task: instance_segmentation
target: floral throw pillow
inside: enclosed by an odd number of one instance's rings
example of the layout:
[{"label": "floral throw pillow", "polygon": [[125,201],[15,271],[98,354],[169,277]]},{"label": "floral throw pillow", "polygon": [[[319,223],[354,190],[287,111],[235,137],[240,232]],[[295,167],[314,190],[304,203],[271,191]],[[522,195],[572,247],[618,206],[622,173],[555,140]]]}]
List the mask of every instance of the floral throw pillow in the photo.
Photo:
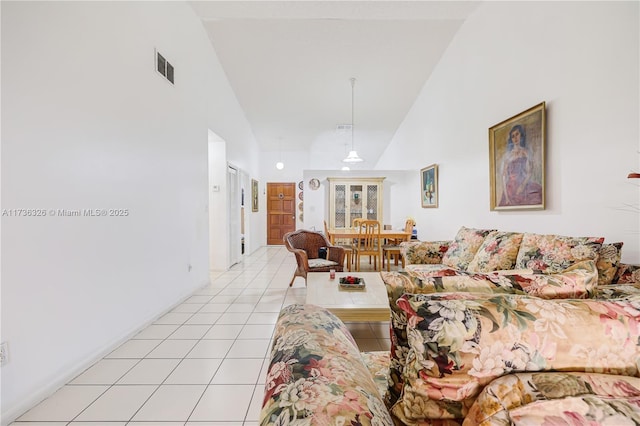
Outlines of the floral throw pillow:
[{"label": "floral throw pillow", "polygon": [[572,372],[538,372],[534,373],[515,373],[495,379],[485,387],[470,410],[465,420],[472,424],[494,425],[521,424],[569,425],[613,425],[640,424],[640,407],[636,404],[640,393],[640,378],[594,373]]},{"label": "floral throw pillow", "polygon": [[556,273],[561,272],[576,263],[585,260],[596,260],[604,238],[600,237],[571,237],[555,235],[545,235],[529,233],[525,233],[523,237],[517,257],[515,268],[519,269],[528,268],[549,273]]},{"label": "floral throw pillow", "polygon": [[513,269],[523,236],[522,233],[509,232],[492,231],[486,237],[472,260],[468,266],[468,271],[473,272],[491,272],[501,270],[508,270]]},{"label": "floral throw pillow", "polygon": [[462,270],[467,270],[468,265],[473,259],[476,253],[482,244],[485,238],[492,230],[486,230],[467,228],[463,226],[458,232],[453,242],[449,245],[448,249],[444,255],[442,261],[443,265]]},{"label": "floral throw pillow", "polygon": [[389,385],[388,390],[384,398],[387,406],[393,405],[397,400],[401,394],[403,382],[402,375],[406,361],[406,356],[408,349],[406,330],[407,321],[406,314],[396,304],[397,300],[405,293],[421,293],[432,292],[431,288],[427,286],[419,279],[410,277],[410,276],[396,272],[386,272],[382,271],[381,275],[386,288],[391,314],[390,328],[391,348],[390,346]]},{"label": "floral throw pillow", "polygon": [[400,247],[401,253],[407,264],[441,264],[443,255],[446,253],[449,247],[450,241],[413,241],[409,242],[401,242]]},{"label": "floral throw pillow", "polygon": [[603,244],[599,251],[598,259],[596,265],[599,274],[598,285],[608,285],[612,283],[621,260],[621,250],[624,242],[616,242],[618,243]]},{"label": "floral throw pillow", "polygon": [[633,265],[620,263],[616,272],[613,282],[615,284],[619,284],[640,283],[640,265]]}]

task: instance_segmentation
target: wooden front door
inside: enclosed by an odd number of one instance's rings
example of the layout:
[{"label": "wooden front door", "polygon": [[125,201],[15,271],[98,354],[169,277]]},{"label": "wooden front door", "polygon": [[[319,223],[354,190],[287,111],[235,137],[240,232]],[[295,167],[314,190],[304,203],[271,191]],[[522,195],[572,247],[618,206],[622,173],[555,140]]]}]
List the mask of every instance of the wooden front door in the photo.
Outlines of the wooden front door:
[{"label": "wooden front door", "polygon": [[296,227],[295,220],[295,183],[267,183],[267,245],[283,245],[283,236],[288,232],[294,231]]}]

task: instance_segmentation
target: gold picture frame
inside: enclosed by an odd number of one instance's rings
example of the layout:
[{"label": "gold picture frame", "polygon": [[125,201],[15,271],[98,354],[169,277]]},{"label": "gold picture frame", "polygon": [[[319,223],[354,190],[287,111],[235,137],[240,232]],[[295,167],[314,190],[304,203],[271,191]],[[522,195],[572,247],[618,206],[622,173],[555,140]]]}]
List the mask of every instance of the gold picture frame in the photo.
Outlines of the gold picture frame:
[{"label": "gold picture frame", "polygon": [[433,164],[422,169],[421,170],[421,194],[422,208],[438,208],[438,168],[437,164]]},{"label": "gold picture frame", "polygon": [[520,113],[489,128],[490,184],[490,206],[492,211],[507,210],[545,210],[545,156],[546,134],[545,101]]},{"label": "gold picture frame", "polygon": [[251,179],[251,190],[252,208],[252,212],[258,212],[259,208],[258,201],[258,181],[254,179]]}]

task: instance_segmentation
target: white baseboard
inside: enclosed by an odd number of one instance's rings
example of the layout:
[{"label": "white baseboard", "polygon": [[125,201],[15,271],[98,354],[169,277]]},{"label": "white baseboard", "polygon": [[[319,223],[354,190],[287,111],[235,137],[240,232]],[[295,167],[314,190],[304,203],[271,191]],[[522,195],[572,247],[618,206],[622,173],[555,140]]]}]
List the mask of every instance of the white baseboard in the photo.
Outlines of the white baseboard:
[{"label": "white baseboard", "polygon": [[173,304],[147,320],[142,324],[135,327],[120,337],[109,342],[89,355],[82,361],[72,367],[59,372],[38,387],[39,390],[1,413],[0,418],[0,426],[6,426],[47,398],[87,369],[102,359],[107,355],[161,317],[172,310],[183,302],[196,292],[207,286],[209,283],[205,281],[201,286],[180,297],[179,301]]}]

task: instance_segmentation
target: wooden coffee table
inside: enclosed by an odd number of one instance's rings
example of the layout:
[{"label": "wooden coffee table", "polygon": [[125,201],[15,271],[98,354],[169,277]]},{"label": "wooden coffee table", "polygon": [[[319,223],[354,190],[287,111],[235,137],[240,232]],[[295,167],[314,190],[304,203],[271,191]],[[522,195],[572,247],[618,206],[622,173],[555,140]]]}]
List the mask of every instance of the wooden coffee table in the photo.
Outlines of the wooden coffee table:
[{"label": "wooden coffee table", "polygon": [[[389,303],[385,287],[379,272],[336,272],[336,279],[330,280],[328,272],[313,272],[307,274],[306,303],[320,306],[325,308],[344,321],[389,321],[390,317]],[[363,278],[366,285],[364,289],[345,290],[340,287],[338,278],[349,275]]]}]

